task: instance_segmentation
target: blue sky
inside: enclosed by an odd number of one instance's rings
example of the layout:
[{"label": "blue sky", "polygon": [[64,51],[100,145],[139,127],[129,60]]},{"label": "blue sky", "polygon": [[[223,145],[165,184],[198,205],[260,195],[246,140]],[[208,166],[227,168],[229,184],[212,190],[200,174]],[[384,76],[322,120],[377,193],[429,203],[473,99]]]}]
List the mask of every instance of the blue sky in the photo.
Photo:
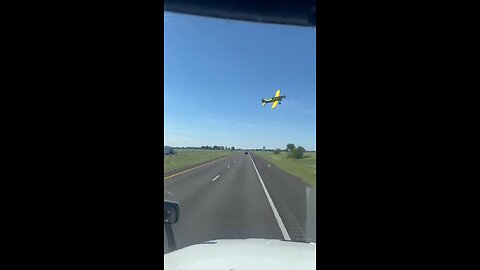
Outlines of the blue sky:
[{"label": "blue sky", "polygon": [[[215,145],[242,148],[285,148],[288,143],[293,143],[297,146],[302,146],[308,150],[316,150],[316,28],[255,23],[199,17],[165,12],[164,17],[164,145],[175,146],[190,146]],[[281,89],[281,94],[287,96],[275,110],[271,110],[271,104],[261,105],[261,99],[273,97],[277,89]]]}]

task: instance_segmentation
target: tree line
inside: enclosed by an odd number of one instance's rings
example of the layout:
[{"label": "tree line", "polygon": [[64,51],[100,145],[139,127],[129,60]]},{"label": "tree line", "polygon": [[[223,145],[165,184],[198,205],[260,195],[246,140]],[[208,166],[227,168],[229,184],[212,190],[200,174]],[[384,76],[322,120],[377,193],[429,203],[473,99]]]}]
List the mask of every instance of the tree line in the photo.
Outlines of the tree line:
[{"label": "tree line", "polygon": [[[294,143],[289,143],[284,150],[277,148],[275,150],[271,149],[245,149],[251,151],[270,151],[277,155],[283,151],[287,152],[288,157],[297,159],[302,158],[306,150],[301,146],[295,147]],[[176,147],[164,146],[164,155],[175,155],[175,149],[185,149],[208,150],[224,150],[229,151],[242,150],[244,149],[236,149],[235,147],[219,146],[215,145],[213,146],[205,146],[193,147],[195,146],[187,147]]]},{"label": "tree line", "polygon": [[200,150],[218,150],[235,151],[235,147],[220,146],[214,145],[215,146],[211,146],[189,147],[178,147],[164,146],[164,155],[174,155],[175,153],[175,149],[190,149],[195,150],[193,149]]},{"label": "tree line", "polygon": [[[285,150],[286,151],[289,158],[293,158],[297,159],[302,158],[304,154],[307,151],[302,146],[294,147],[296,146],[292,143],[288,143]],[[279,154],[282,150],[278,148],[273,151],[273,152],[275,155]]]}]

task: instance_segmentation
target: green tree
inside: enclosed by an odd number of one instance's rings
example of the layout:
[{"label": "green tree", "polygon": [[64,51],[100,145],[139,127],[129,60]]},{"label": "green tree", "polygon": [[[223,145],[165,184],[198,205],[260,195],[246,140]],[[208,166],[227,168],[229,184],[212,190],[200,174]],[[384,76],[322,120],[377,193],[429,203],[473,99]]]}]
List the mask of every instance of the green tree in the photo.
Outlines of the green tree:
[{"label": "green tree", "polygon": [[275,149],[273,153],[276,155],[280,153],[281,151],[282,150],[278,148],[276,149]]},{"label": "green tree", "polygon": [[295,149],[295,145],[293,143],[289,143],[288,145],[287,143],[287,147],[286,150],[289,151],[293,151]]},{"label": "green tree", "polygon": [[305,151],[305,149],[303,147],[299,146],[300,147],[296,148],[289,153],[289,157],[297,159],[302,158]]},{"label": "green tree", "polygon": [[296,156],[297,160],[298,158],[302,158],[306,150],[301,146],[298,146],[296,149]]}]

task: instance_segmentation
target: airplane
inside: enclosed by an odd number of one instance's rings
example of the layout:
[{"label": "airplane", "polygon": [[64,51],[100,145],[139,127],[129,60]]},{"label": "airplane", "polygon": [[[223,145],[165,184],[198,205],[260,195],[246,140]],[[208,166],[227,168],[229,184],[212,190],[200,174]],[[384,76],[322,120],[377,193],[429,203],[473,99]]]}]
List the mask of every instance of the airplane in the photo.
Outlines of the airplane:
[{"label": "airplane", "polygon": [[280,90],[277,90],[276,93],[275,97],[273,97],[269,99],[262,99],[262,104],[264,107],[266,103],[270,103],[273,102],[272,107],[272,109],[275,109],[277,106],[277,104],[281,104],[282,99],[287,97],[285,96],[280,96]]}]

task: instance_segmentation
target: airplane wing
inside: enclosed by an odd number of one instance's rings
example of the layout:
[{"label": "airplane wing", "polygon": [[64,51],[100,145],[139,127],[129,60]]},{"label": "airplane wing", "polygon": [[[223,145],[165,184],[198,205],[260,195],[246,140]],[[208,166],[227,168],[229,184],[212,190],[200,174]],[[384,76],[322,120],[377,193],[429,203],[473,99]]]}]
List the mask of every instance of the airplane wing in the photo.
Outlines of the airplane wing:
[{"label": "airplane wing", "polygon": [[280,102],[276,101],[275,101],[272,106],[272,109],[276,108],[278,103]]},{"label": "airplane wing", "polygon": [[276,93],[275,97],[281,96],[280,95],[280,90],[277,90]]}]

